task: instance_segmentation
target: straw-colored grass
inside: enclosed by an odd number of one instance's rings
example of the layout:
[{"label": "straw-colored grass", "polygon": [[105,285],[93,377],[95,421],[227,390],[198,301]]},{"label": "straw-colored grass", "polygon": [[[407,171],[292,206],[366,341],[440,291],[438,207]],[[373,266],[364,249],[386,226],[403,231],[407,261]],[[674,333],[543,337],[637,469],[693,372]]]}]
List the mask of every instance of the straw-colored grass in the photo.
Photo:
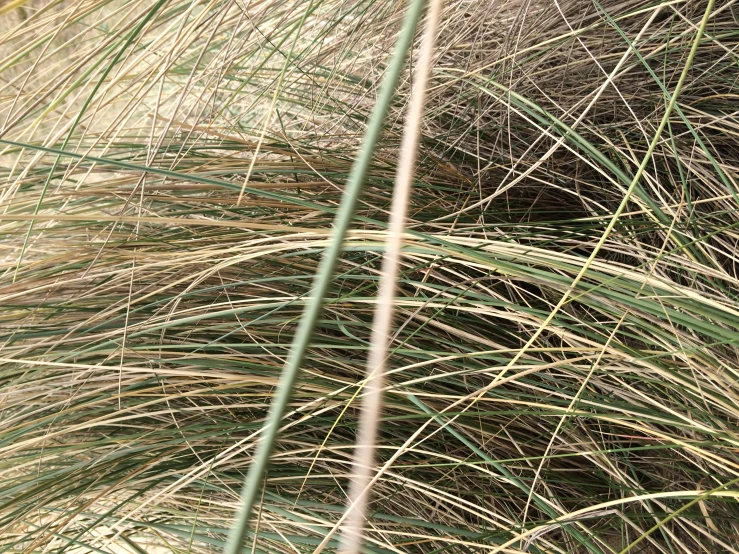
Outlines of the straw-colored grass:
[{"label": "straw-colored grass", "polygon": [[[400,272],[363,550],[369,553],[731,553],[739,551],[739,283],[737,275],[739,140],[739,6],[734,2],[605,0],[447,1],[443,9],[426,100]],[[55,1],[7,2],[0,29],[0,552],[147,554],[219,551],[223,548],[303,310],[372,114],[408,5],[372,0]],[[373,319],[403,127],[419,52],[420,30],[392,101],[361,197],[270,458],[268,477],[256,500],[242,552],[327,552],[339,549],[338,523],[346,506]]]}]

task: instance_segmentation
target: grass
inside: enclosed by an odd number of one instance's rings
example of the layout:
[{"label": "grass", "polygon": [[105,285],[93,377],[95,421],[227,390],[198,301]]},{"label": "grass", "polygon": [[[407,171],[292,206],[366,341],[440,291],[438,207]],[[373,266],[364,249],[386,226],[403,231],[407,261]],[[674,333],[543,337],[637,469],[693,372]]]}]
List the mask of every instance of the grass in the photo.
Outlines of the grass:
[{"label": "grass", "polygon": [[[447,2],[442,14],[425,107],[399,272],[363,553],[731,553],[739,536],[739,290],[737,277],[738,67],[739,27],[735,2],[657,1]],[[257,454],[302,312],[317,298],[310,286],[335,236],[334,218],[350,215],[342,204],[409,5],[375,0],[274,2],[28,1],[3,12],[0,27],[0,345],[0,552],[146,554],[222,551],[240,503],[241,486]],[[302,363],[271,452],[268,476],[255,498],[243,553],[337,551],[349,486],[394,183],[419,49],[420,31],[387,111],[363,187]]]}]

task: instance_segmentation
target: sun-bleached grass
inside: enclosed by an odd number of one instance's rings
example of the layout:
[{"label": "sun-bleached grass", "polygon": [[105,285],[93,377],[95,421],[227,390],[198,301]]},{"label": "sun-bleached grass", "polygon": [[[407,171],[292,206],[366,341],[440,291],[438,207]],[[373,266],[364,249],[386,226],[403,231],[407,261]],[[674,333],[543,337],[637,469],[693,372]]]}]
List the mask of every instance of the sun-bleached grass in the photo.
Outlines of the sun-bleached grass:
[{"label": "sun-bleached grass", "polygon": [[[425,109],[399,277],[364,552],[724,553],[737,551],[739,448],[737,233],[737,8],[734,2],[553,1],[445,2]],[[70,2],[31,2],[3,17],[0,33],[0,248],[0,552],[214,552],[222,549],[315,274],[407,7],[393,2],[106,2],[79,0]],[[412,64],[403,74],[358,206],[273,452],[267,481],[255,507],[244,552],[306,552],[338,550],[338,534],[327,538],[345,511],[372,325],[404,118],[411,93]],[[619,218],[613,217],[646,158],[645,168]]]}]

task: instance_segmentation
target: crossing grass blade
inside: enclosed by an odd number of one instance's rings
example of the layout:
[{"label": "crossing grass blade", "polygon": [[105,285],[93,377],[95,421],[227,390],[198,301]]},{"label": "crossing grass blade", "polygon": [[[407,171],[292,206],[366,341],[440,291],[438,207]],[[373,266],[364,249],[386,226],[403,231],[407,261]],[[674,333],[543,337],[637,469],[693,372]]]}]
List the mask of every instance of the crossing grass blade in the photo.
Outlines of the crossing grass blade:
[{"label": "crossing grass blade", "polygon": [[[249,468],[236,520],[224,550],[225,554],[237,554],[241,551],[254,503],[259,495],[278,432],[300,370],[303,363],[341,252],[345,238],[350,227],[363,185],[392,100],[415,33],[416,26],[424,4],[423,0],[414,0],[406,16],[386,75],[367,127],[359,154],[348,176],[347,184],[334,223],[328,247],[323,255],[304,311],[291,344],[275,395],[258,443],[254,459]],[[253,158],[247,178],[254,164]],[[241,193],[237,204],[241,202]]]}]

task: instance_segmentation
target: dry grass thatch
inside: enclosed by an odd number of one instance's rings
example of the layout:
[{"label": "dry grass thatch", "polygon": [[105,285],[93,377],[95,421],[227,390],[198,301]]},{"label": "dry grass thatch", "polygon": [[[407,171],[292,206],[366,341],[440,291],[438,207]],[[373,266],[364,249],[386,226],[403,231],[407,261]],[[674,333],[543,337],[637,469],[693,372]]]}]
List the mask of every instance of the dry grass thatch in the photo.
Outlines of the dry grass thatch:
[{"label": "dry grass thatch", "polygon": [[[737,269],[739,150],[739,8],[735,1],[641,0],[448,0],[442,14],[427,97],[399,277],[375,467],[363,549],[369,553],[734,553],[739,543],[739,284]],[[301,315],[374,106],[408,6],[376,0],[222,0],[187,2],[174,0],[6,2],[0,37],[0,552],[106,553],[213,552],[222,550]],[[269,474],[254,511],[244,553],[336,551],[336,525],[345,509],[382,256],[412,72],[403,69],[359,202],[271,457]],[[419,33],[411,58],[417,64]]]}]

